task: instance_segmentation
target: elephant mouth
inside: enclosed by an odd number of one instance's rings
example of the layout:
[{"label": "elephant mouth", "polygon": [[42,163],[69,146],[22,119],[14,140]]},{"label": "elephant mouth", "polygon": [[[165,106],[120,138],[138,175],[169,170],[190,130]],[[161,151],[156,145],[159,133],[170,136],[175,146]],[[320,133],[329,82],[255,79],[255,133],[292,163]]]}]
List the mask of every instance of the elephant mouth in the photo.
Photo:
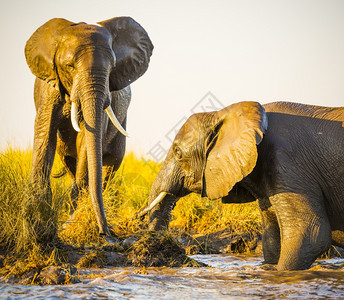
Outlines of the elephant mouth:
[{"label": "elephant mouth", "polygon": [[147,206],[143,209],[137,213],[135,214],[134,218],[142,218],[148,213],[152,210],[159,204],[161,203],[166,196],[167,194],[167,192],[162,192],[164,191],[160,192],[158,196]]},{"label": "elephant mouth", "polygon": [[181,183],[179,189],[175,192],[171,192],[170,194],[176,197],[183,197],[188,195],[191,193],[201,194],[202,192],[202,184],[199,182],[191,182],[194,180],[188,180],[186,176],[183,176],[181,179]]},{"label": "elephant mouth", "polygon": [[198,194],[202,194],[202,188],[201,184],[197,183],[191,186],[189,191],[190,193],[192,192]]},{"label": "elephant mouth", "polygon": [[[121,133],[126,137],[129,137],[129,135],[126,131],[122,126],[115,115],[111,107],[111,104],[104,109],[107,114],[109,118],[113,124],[118,130]],[[78,108],[77,104],[73,101],[72,100],[71,109],[71,122],[73,127],[75,131],[80,132],[80,129],[78,119]]]},{"label": "elephant mouth", "polygon": [[195,190],[199,191],[198,190],[199,185],[195,186],[195,189],[192,190],[187,188],[184,186],[185,180],[185,176],[180,177],[180,182],[175,189],[172,190],[167,188],[161,188],[159,193],[157,197],[149,204],[144,208],[137,213],[136,213],[134,218],[142,218],[146,215],[161,203],[168,196],[175,198],[180,198],[185,196],[193,192],[197,192]]}]

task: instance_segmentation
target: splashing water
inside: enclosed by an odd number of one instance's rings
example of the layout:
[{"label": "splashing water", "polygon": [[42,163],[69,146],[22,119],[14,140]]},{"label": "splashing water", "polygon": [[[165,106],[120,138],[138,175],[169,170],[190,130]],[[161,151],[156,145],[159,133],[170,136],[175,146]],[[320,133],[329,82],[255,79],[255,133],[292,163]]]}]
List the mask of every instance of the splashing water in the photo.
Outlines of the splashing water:
[{"label": "splashing water", "polygon": [[5,283],[0,283],[0,299],[57,299],[61,298],[76,299],[187,299],[193,298],[204,299],[255,299],[280,298],[302,299],[339,298],[344,297],[344,259],[337,259],[317,260],[310,270],[302,271],[286,271],[280,272],[270,269],[262,264],[263,258],[226,255],[196,255],[191,257],[210,266],[206,268],[148,268],[147,270],[133,267],[119,268],[89,269],[79,270],[80,283],[71,285],[53,286],[35,286],[13,285]]}]

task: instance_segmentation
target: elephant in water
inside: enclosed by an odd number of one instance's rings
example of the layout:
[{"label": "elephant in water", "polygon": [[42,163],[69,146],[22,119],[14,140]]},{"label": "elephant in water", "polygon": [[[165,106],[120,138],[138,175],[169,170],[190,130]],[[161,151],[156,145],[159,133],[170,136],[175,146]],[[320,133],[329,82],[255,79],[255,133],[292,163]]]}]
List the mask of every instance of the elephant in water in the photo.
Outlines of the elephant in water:
[{"label": "elephant in water", "polygon": [[160,171],[154,182],[150,193],[147,207],[139,213],[141,217],[148,213],[150,230],[158,230],[169,227],[170,213],[178,199],[192,192],[198,193],[210,199],[222,199],[222,203],[240,203],[258,201],[262,219],[263,252],[266,263],[277,264],[277,270],[308,269],[316,258],[333,244],[344,247],[344,107],[335,108],[306,105],[284,102],[269,103],[263,106],[256,102],[240,102],[215,112],[194,114],[188,119],[177,134]]},{"label": "elephant in water", "polygon": [[36,112],[31,180],[37,189],[43,187],[48,189],[47,193],[51,198],[50,178],[55,152],[59,153],[66,168],[73,177],[72,199],[76,198],[80,188],[88,186],[100,233],[106,236],[110,235],[104,210],[102,194],[102,167],[107,165],[109,170],[117,170],[122,161],[125,149],[126,123],[126,114],[131,95],[129,85],[146,72],[153,50],[153,46],[146,31],[130,17],[118,17],[92,25],[84,23],[74,23],[64,19],[56,18],[49,21],[37,29],[26,43],[25,54],[28,66],[36,78],[34,89],[34,96]]}]

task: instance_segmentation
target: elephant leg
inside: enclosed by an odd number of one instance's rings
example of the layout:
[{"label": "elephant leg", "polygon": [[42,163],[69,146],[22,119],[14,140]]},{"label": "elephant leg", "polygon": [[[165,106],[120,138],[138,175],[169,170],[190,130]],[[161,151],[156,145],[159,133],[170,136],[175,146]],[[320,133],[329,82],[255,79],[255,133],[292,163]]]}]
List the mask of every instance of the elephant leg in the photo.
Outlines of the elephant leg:
[{"label": "elephant leg", "polygon": [[57,130],[59,123],[56,117],[59,113],[60,107],[53,100],[50,104],[50,97],[47,97],[47,100],[43,103],[38,108],[35,120],[33,154],[32,162],[31,181],[37,188],[46,190],[48,194],[51,194],[50,185],[50,175],[55,155],[57,140]]},{"label": "elephant leg", "polygon": [[77,204],[80,193],[82,190],[88,187],[88,179],[87,158],[86,144],[82,143],[78,151],[78,157],[77,161],[76,168],[75,178],[72,185],[71,198],[71,203],[70,212],[72,215],[77,208]]},{"label": "elephant leg", "polygon": [[114,166],[104,166],[103,169],[104,178],[103,185],[103,190],[105,190],[109,182],[113,179],[115,175],[117,170],[115,170]]},{"label": "elephant leg", "polygon": [[64,156],[60,158],[65,168],[72,179],[72,186],[70,196],[71,201],[70,202],[70,214],[72,215],[76,209],[76,199],[78,198],[79,194],[79,189],[76,183],[76,182],[77,160],[72,157],[68,156]]},{"label": "elephant leg", "polygon": [[331,244],[331,230],[324,206],[322,197],[312,197],[301,194],[291,193],[283,193],[273,196],[270,200],[274,207],[277,214],[281,232],[281,252],[279,261],[277,267],[278,270],[292,270],[305,269],[309,268],[316,258],[329,248]]},{"label": "elephant leg", "polygon": [[261,213],[262,221],[262,242],[264,259],[265,263],[270,264],[277,264],[280,256],[281,245],[279,224],[278,223],[276,214],[268,199],[264,200],[259,200],[259,204]]},{"label": "elephant leg", "polygon": [[124,156],[124,152],[122,158],[118,157],[117,158],[117,159],[112,160],[114,161],[113,164],[104,166],[103,169],[104,178],[103,185],[103,190],[105,190],[109,182],[115,177],[116,173],[120,166]]},{"label": "elephant leg", "polygon": [[70,197],[70,215],[72,215],[74,213],[77,208],[77,202],[79,195],[79,188],[77,184],[75,179],[74,178],[72,185],[72,187]]},{"label": "elephant leg", "polygon": [[[104,176],[103,189],[105,189],[107,185],[115,175],[121,164],[125,155],[126,137],[121,134],[117,133],[110,143],[104,146],[103,165],[104,165],[103,170]],[[126,117],[123,123],[121,127],[126,128]]]},{"label": "elephant leg", "polygon": [[73,179],[74,179],[76,175],[76,171],[77,163],[75,158],[70,156],[65,156],[61,158],[61,160],[68,173],[71,177]]},{"label": "elephant leg", "polygon": [[32,164],[32,168],[30,178],[32,185],[32,190],[35,195],[32,202],[28,202],[28,206],[23,208],[29,216],[32,212],[30,211],[33,210],[36,217],[35,221],[32,223],[32,227],[36,233],[38,241],[47,242],[52,240],[56,236],[57,230],[57,226],[54,222],[50,221],[55,218],[55,213],[52,207],[52,194],[50,184],[50,177],[55,155],[57,139],[58,117],[59,112],[58,97],[52,99],[46,95],[40,95],[40,99],[45,102],[38,106],[35,122]]}]

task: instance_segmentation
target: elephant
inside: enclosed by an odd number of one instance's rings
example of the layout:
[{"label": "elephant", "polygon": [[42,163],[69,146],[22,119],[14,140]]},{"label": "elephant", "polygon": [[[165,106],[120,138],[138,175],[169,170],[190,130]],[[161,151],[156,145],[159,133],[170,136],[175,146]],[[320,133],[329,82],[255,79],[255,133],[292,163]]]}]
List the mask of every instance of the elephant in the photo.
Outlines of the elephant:
[{"label": "elephant", "polygon": [[344,248],[344,107],[335,108],[307,105],[289,102],[276,102],[262,105],[257,102],[246,101],[233,104],[218,111],[193,114],[183,125],[177,134],[150,191],[147,207],[136,215],[142,219],[148,213],[150,230],[160,230],[168,228],[171,212],[178,199],[191,193],[197,193],[212,200],[221,199],[222,203],[245,203],[257,200],[262,220],[262,239],[264,262],[276,266],[277,270],[293,270],[309,268],[316,258],[330,247],[331,243]]},{"label": "elephant", "polygon": [[102,196],[103,188],[102,183],[103,167],[112,170],[117,170],[122,161],[125,149],[126,125],[126,113],[131,97],[130,85],[147,71],[153,49],[153,45],[145,29],[133,19],[129,17],[116,17],[96,24],[76,23],[60,18],[51,19],[36,30],[28,40],[25,47],[25,57],[30,70],[36,77],[34,87],[34,98],[36,113],[34,132],[32,167],[30,178],[35,189],[45,188],[47,197],[51,197],[50,177],[56,151],[60,155],[65,166],[74,179],[71,198],[77,198],[79,188],[88,187],[99,230],[100,235],[107,237],[111,236],[107,223]]}]

